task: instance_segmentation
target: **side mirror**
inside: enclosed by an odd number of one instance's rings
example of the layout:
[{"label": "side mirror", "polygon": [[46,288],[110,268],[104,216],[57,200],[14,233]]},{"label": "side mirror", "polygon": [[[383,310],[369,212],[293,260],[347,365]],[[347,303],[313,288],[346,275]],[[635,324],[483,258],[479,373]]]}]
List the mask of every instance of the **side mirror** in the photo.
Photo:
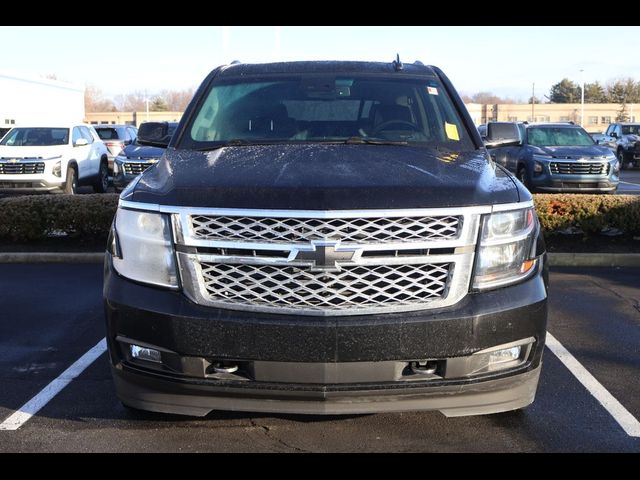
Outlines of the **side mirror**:
[{"label": "side mirror", "polygon": [[74,143],[74,147],[76,147],[85,146],[89,144],[88,140],[84,138],[78,138]]},{"label": "side mirror", "polygon": [[610,136],[613,138],[618,138],[618,134],[615,132],[611,132]]},{"label": "side mirror", "polygon": [[168,146],[171,138],[168,132],[168,122],[147,122],[140,125],[138,129],[138,133],[137,142],[142,145],[154,146],[164,148]]},{"label": "side mirror", "polygon": [[597,140],[596,138],[595,143],[599,145],[600,144],[600,140],[598,138]]},{"label": "side mirror", "polygon": [[487,134],[485,144],[486,148],[491,148],[509,146],[516,146],[521,145],[520,134],[516,123],[510,122],[489,122],[487,126]]}]

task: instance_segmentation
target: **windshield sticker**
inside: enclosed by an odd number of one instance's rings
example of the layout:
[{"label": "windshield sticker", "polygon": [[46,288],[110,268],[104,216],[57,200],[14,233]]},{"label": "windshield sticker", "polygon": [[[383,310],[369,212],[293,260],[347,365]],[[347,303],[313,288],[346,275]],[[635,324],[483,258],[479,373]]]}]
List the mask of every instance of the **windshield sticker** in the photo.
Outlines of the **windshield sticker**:
[{"label": "windshield sticker", "polygon": [[427,92],[432,95],[438,95],[438,91],[436,87],[427,86]]},{"label": "windshield sticker", "polygon": [[458,130],[456,125],[445,122],[445,131],[448,139],[451,140],[459,141],[460,140]]}]

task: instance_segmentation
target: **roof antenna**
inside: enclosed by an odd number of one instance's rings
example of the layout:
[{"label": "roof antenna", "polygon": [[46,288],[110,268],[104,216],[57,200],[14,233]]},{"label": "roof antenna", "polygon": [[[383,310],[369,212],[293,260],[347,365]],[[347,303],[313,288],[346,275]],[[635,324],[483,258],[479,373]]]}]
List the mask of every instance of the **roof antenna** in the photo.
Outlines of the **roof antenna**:
[{"label": "roof antenna", "polygon": [[401,61],[400,62],[399,54],[397,54],[397,58],[392,63],[394,67],[395,71],[399,71],[403,70],[403,65]]}]

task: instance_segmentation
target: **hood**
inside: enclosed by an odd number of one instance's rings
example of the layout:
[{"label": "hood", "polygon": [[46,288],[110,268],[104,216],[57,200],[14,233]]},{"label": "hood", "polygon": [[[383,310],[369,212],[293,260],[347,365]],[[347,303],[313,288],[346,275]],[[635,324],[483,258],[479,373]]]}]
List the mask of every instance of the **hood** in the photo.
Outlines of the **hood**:
[{"label": "hood", "polygon": [[37,158],[39,157],[46,160],[50,158],[62,155],[67,151],[68,145],[42,146],[10,146],[0,145],[0,158]]},{"label": "hood", "polygon": [[335,209],[374,209],[449,207],[518,202],[519,194],[512,177],[487,159],[485,149],[466,154],[440,153],[430,149],[406,146],[366,145],[303,144],[299,145],[236,146],[223,148],[208,152],[168,150],[157,165],[143,174],[133,191],[128,193],[125,200],[178,206],[237,208],[294,209],[326,210]]},{"label": "hood", "polygon": [[530,146],[532,153],[554,157],[562,159],[573,159],[595,157],[601,157],[610,155],[611,150],[606,147],[598,145],[592,145],[590,146],[556,146],[558,147],[547,146],[543,147],[539,146]]},{"label": "hood", "polygon": [[124,154],[129,158],[136,159],[155,159],[161,157],[165,150],[164,148],[142,145],[131,144],[126,146],[124,150]]}]

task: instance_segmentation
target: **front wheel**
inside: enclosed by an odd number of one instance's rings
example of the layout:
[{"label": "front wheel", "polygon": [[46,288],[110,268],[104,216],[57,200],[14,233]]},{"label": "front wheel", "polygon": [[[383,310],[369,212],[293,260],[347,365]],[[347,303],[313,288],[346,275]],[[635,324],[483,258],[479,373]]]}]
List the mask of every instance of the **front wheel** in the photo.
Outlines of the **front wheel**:
[{"label": "front wheel", "polygon": [[533,190],[526,176],[526,169],[523,164],[518,167],[518,168],[516,176],[521,183],[530,191],[533,193]]},{"label": "front wheel", "polygon": [[100,193],[105,193],[108,188],[108,166],[106,161],[102,161],[100,164],[98,178],[95,184],[94,183],[94,188],[95,192]]},{"label": "front wheel", "polygon": [[619,166],[620,170],[626,169],[625,168],[625,155],[623,150],[619,150],[616,155],[618,159],[619,163]]},{"label": "front wheel", "polygon": [[65,186],[64,189],[64,193],[68,194],[73,195],[77,193],[78,183],[78,176],[75,167],[69,166],[67,169]]}]

